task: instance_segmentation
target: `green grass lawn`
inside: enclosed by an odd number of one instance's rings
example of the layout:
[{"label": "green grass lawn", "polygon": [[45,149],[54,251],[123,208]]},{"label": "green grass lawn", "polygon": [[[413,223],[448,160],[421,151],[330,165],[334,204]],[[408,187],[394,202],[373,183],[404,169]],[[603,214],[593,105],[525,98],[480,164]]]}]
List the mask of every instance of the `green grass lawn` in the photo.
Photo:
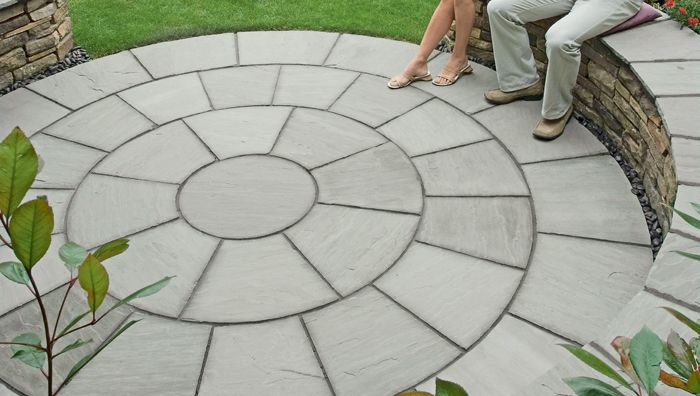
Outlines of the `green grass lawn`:
[{"label": "green grass lawn", "polygon": [[224,32],[259,30],[316,30],[355,33],[418,42],[438,0],[69,0],[70,11],[74,25],[75,44],[83,46],[94,58],[142,45],[179,38]]}]

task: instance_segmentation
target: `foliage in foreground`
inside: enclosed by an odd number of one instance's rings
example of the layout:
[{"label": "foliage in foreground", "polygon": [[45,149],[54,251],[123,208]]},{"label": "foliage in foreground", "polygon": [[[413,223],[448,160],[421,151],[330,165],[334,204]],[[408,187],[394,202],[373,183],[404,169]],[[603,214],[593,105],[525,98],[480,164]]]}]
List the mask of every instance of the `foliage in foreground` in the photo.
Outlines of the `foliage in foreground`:
[{"label": "foliage in foreground", "polygon": [[[116,309],[133,300],[154,294],[167,285],[172,277],[166,277],[133,293],[100,313],[100,309],[109,290],[109,276],[102,262],[124,252],[128,247],[128,239],[119,239],[108,243],[91,252],[76,243],[68,242],[60,248],[59,255],[69,274],[66,290],[61,305],[57,307],[55,323],[49,323],[50,313],[35,279],[35,269],[50,247],[54,225],[53,211],[46,197],[42,196],[22,203],[39,170],[40,160],[30,141],[19,128],[15,128],[0,144],[0,232],[0,241],[13,250],[17,260],[0,263],[0,272],[11,281],[26,286],[37,303],[42,318],[43,336],[30,332],[19,334],[9,341],[1,341],[0,346],[8,346],[13,353],[12,358],[41,371],[47,381],[48,396],[55,395],[53,381],[55,377],[54,362],[68,352],[84,347],[92,343],[93,339],[66,338],[83,329],[94,326]],[[61,328],[61,317],[72,288],[77,282],[86,294],[87,310],[69,321],[67,325]],[[132,320],[125,324],[93,351],[85,355],[67,374],[64,382],[58,389],[70,380],[115,339],[139,320]]]},{"label": "foliage in foreground", "polygon": [[396,396],[469,396],[467,392],[459,385],[455,383],[437,378],[436,379],[436,390],[435,395],[428,392],[420,391],[409,391],[401,393]]},{"label": "foliage in foreground", "polygon": [[672,18],[679,22],[681,25],[686,26],[697,33],[700,33],[700,0],[667,0],[663,6],[663,10]]},{"label": "foliage in foreground", "polygon": [[[620,389],[624,388],[638,396],[650,395],[660,382],[667,386],[682,390],[689,394],[700,395],[700,321],[693,321],[673,308],[665,307],[664,309],[699,335],[686,341],[676,331],[671,331],[664,343],[651,329],[645,327],[631,339],[620,336],[614,339],[611,344],[619,355],[621,366],[626,378],[593,354],[575,345],[562,345],[580,360],[613,382],[615,386],[592,377],[577,377],[563,379],[578,396],[624,396]],[[700,230],[700,219],[674,208],[677,215],[693,227]],[[675,252],[692,260],[700,261],[700,255],[688,252]],[[700,204],[690,203],[693,209],[700,215]]]}]

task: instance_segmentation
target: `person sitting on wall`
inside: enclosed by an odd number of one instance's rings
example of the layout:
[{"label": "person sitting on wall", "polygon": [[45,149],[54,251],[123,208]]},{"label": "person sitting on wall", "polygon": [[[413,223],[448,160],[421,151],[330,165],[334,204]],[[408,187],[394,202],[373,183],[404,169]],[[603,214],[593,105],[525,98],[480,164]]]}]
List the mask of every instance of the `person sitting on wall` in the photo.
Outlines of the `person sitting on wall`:
[{"label": "person sitting on wall", "polygon": [[[493,45],[499,88],[485,92],[485,99],[492,104],[505,104],[517,100],[538,100],[543,98],[542,117],[534,129],[533,136],[545,140],[553,140],[561,135],[572,113],[573,96],[572,91],[577,79],[581,58],[580,49],[584,41],[607,31],[635,15],[640,9],[643,0],[491,0],[487,7]],[[566,14],[546,32],[546,51],[549,61],[544,85],[540,80],[526,30],[525,23]]]}]

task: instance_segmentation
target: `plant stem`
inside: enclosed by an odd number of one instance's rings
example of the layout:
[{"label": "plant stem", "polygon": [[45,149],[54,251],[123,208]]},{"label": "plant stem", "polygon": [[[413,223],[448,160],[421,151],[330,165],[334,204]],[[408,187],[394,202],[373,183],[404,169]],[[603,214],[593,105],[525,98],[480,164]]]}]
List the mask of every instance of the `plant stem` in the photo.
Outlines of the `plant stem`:
[{"label": "plant stem", "polygon": [[49,346],[54,344],[55,340],[56,334],[59,323],[61,316],[63,310],[69,294],[71,289],[75,283],[75,279],[71,277],[66,292],[64,296],[57,315]]},{"label": "plant stem", "polygon": [[0,345],[15,345],[31,347],[44,351],[47,351],[45,350],[47,349],[40,345],[31,344],[18,342],[0,342]]},{"label": "plant stem", "polygon": [[[7,219],[4,214],[4,213],[0,212],[0,221],[8,235],[9,236],[10,234],[9,229],[9,225]],[[10,248],[12,248],[12,246],[0,233],[0,239],[4,244]]]},{"label": "plant stem", "polygon": [[47,357],[48,372],[46,376],[48,384],[48,396],[52,396],[53,392],[52,382],[53,378],[53,361],[51,339],[50,329],[47,312],[43,303],[40,292],[34,279],[30,268],[27,272],[32,286],[34,290],[37,302],[40,308],[41,313],[44,326],[45,334],[47,345],[46,351]]}]

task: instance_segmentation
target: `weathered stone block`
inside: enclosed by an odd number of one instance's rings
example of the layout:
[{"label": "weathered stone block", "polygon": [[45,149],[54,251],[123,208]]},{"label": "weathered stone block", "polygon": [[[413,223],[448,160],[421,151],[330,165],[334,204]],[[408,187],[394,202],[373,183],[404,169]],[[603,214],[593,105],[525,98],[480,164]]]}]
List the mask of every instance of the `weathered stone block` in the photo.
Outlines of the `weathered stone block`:
[{"label": "weathered stone block", "polygon": [[619,68],[618,77],[622,84],[627,88],[631,95],[638,96],[642,95],[644,93],[644,89],[640,82],[628,66],[624,66]]},{"label": "weathered stone block", "polygon": [[13,71],[14,78],[17,80],[22,80],[44,70],[49,66],[57,62],[58,61],[56,55],[51,54],[34,62],[26,65],[18,69]]},{"label": "weathered stone block", "polygon": [[70,17],[66,17],[63,21],[58,27],[56,31],[57,31],[60,37],[61,38],[62,38],[66,36],[72,32],[72,20]]},{"label": "weathered stone block", "polygon": [[12,73],[6,73],[4,74],[0,74],[0,89],[2,89],[12,84],[14,80]]},{"label": "weathered stone block", "polygon": [[26,49],[27,55],[33,55],[51,48],[55,47],[57,43],[56,38],[52,35],[30,41],[26,45]]},{"label": "weathered stone block", "polygon": [[598,84],[602,90],[612,97],[615,91],[616,76],[612,74],[597,63],[591,60],[588,65],[588,76],[593,82]]},{"label": "weathered stone block", "polygon": [[6,35],[6,37],[11,35],[7,35],[8,32],[11,32],[25,25],[31,21],[27,15],[21,15],[14,18],[8,20],[4,22],[0,23],[0,35]]},{"label": "weathered stone block", "polygon": [[57,8],[56,12],[53,14],[52,18],[52,22],[56,24],[58,24],[62,22],[66,17],[68,13],[68,7],[66,3],[62,6]]},{"label": "weathered stone block", "polygon": [[592,93],[582,86],[577,84],[574,88],[574,95],[579,98],[582,102],[588,106],[592,106],[594,99],[594,97]]},{"label": "weathered stone block", "polygon": [[17,16],[22,14],[24,12],[23,5],[20,3],[4,8],[0,10],[0,22],[3,22]]},{"label": "weathered stone block", "polygon": [[627,101],[630,97],[630,93],[624,85],[618,80],[615,85],[616,95],[619,95]]},{"label": "weathered stone block", "polygon": [[13,36],[6,39],[0,39],[0,55],[4,55],[11,50],[23,46],[27,39],[27,34],[21,34],[19,35]]},{"label": "weathered stone block", "polygon": [[73,47],[73,38],[72,33],[66,36],[61,40],[57,46],[57,55],[59,60],[63,60]]},{"label": "weathered stone block", "polygon": [[46,18],[51,17],[56,11],[57,8],[55,3],[50,3],[30,13],[30,16],[33,21],[37,21]]},{"label": "weathered stone block", "polygon": [[56,51],[57,50],[53,47],[52,47],[48,49],[30,56],[27,59],[28,63],[31,63],[48,55]]},{"label": "weathered stone block", "polygon": [[628,100],[631,107],[637,114],[641,121],[645,123],[647,122],[648,118],[647,114],[644,112],[639,103],[635,98],[630,96]]},{"label": "weathered stone block", "polygon": [[8,72],[12,71],[26,64],[27,61],[25,51],[21,48],[17,48],[0,57],[0,74],[4,74]]},{"label": "weathered stone block", "polygon": [[27,31],[30,39],[42,38],[49,35],[55,31],[57,26],[51,23],[50,19],[46,19],[41,21],[41,22],[33,27]]},{"label": "weathered stone block", "polygon": [[31,12],[38,9],[48,3],[49,0],[28,0],[27,3],[27,12]]},{"label": "weathered stone block", "polygon": [[[45,18],[47,19],[32,22],[25,24],[22,25],[16,29],[5,34],[5,37],[9,37],[25,32],[30,31],[36,27],[50,20],[50,18]],[[25,15],[22,16],[26,17],[28,21],[30,19]]]}]

